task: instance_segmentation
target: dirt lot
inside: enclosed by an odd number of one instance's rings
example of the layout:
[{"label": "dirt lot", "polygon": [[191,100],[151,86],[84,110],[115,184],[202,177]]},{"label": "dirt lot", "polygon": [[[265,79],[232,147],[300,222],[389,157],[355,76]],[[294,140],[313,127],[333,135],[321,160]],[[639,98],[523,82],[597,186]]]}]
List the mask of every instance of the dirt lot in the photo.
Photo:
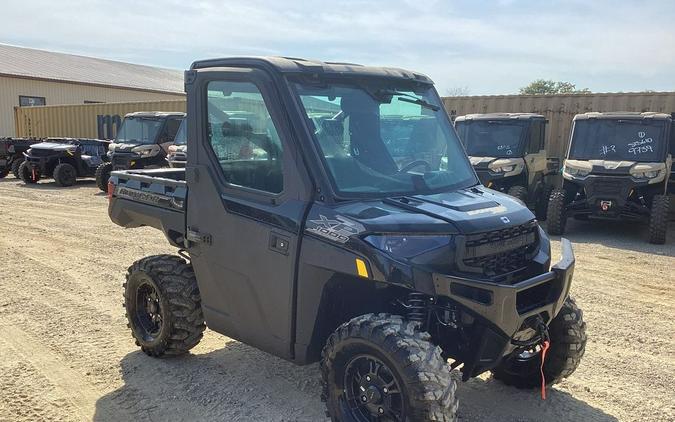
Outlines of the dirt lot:
[{"label": "dirt lot", "polygon": [[[140,420],[305,421],[324,420],[323,406],[318,397],[318,366],[298,367],[207,330],[204,341],[186,357],[160,360],[148,358],[137,350],[125,325],[121,285],[127,266],[137,259],[150,254],[173,252],[159,231],[144,229],[125,230],[113,225],[107,217],[106,198],[91,182],[80,182],[76,187],[60,189],[48,182],[28,187],[11,178],[0,180],[0,216],[3,226],[0,250],[0,421]],[[588,326],[589,344],[580,369],[569,379],[557,386],[544,403],[535,392],[522,392],[504,386],[487,375],[460,385],[460,419],[467,421],[511,420],[516,421],[675,421],[675,322],[675,230],[670,229],[670,242],[664,246],[647,245],[644,226],[571,223],[569,238],[575,243],[577,266],[572,293],[584,310]]]}]

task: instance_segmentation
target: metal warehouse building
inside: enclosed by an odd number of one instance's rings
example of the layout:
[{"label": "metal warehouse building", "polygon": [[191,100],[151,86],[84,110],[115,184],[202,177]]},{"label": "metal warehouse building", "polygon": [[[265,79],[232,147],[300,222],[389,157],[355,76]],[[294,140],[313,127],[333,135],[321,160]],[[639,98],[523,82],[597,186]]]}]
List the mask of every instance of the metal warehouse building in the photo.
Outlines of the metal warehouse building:
[{"label": "metal warehouse building", "polygon": [[0,44],[0,136],[16,136],[14,107],[48,105],[167,100],[184,100],[182,71],[159,68],[68,54],[58,53]]}]

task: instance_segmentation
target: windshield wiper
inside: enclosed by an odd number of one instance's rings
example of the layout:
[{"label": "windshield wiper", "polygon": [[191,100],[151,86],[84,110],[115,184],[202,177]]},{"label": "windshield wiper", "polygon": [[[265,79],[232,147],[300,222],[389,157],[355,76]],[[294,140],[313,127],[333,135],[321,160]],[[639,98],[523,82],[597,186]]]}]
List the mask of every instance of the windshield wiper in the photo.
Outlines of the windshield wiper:
[{"label": "windshield wiper", "polygon": [[380,95],[386,95],[397,96],[400,102],[401,101],[419,105],[423,107],[431,110],[436,111],[440,110],[440,107],[436,105],[414,96],[403,92],[395,91],[385,91],[378,91],[377,94]]},{"label": "windshield wiper", "polygon": [[434,111],[436,111],[440,110],[440,107],[436,105],[427,102],[421,99],[413,97],[401,96],[398,97],[399,101],[401,101],[416,104],[428,109],[430,109]]}]

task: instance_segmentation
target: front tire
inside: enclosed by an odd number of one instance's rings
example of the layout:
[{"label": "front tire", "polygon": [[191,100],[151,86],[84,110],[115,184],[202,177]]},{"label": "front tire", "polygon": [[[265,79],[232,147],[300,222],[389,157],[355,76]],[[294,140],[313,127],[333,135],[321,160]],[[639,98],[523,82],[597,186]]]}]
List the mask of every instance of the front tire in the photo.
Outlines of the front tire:
[{"label": "front tire", "polygon": [[670,205],[670,199],[668,195],[655,195],[652,200],[651,214],[649,221],[649,242],[653,244],[664,244],[666,240]]},{"label": "front tire", "polygon": [[107,187],[110,176],[112,169],[112,163],[105,162],[101,164],[97,167],[95,175],[96,179],[96,184],[99,189],[104,192],[107,192]]},{"label": "front tire", "polygon": [[[577,368],[584,354],[587,340],[586,331],[586,325],[583,319],[583,313],[572,298],[568,297],[559,313],[549,324],[550,348],[545,361],[543,369],[546,385],[556,384],[573,373]],[[541,350],[535,355],[522,360],[515,356],[506,358],[492,371],[494,378],[518,388],[529,389],[539,387],[541,383],[540,367],[541,363]]]},{"label": "front tire", "polygon": [[8,167],[3,167],[1,168],[0,169],[0,179],[4,178],[9,174],[10,170]]},{"label": "front tire", "polygon": [[565,230],[567,218],[565,214],[566,196],[566,191],[563,189],[554,189],[550,196],[548,205],[547,216],[547,229],[549,234],[554,235],[562,235]]},{"label": "front tire", "polygon": [[77,175],[77,171],[74,166],[68,163],[60,163],[54,168],[53,175],[54,180],[56,185],[62,187],[66,187],[73,186],[76,182]]},{"label": "front tire", "polygon": [[180,257],[171,255],[158,255],[144,258],[135,262],[128,270],[124,287],[125,308],[129,327],[136,342],[146,354],[156,357],[167,355],[178,355],[186,353],[200,342],[205,326],[201,305],[200,294],[192,266]]},{"label": "front tire", "polygon": [[554,187],[550,185],[544,185],[542,188],[540,193],[537,198],[535,206],[535,215],[539,221],[543,221],[547,220],[547,215],[549,203],[550,196],[554,189]]},{"label": "front tire", "polygon": [[19,168],[19,172],[20,178],[25,184],[33,184],[37,183],[40,179],[40,173],[38,169],[34,169],[25,161],[20,164]]},{"label": "front tire", "polygon": [[20,169],[19,171],[20,165],[24,162],[24,158],[16,158],[12,161],[11,170],[13,174],[16,179],[20,179]]},{"label": "front tire", "polygon": [[527,203],[528,193],[528,191],[526,187],[516,185],[509,188],[507,192],[510,196],[514,197],[520,200],[524,203]]},{"label": "front tire", "polygon": [[390,420],[432,421],[455,421],[458,404],[456,396],[456,382],[451,376],[449,367],[441,355],[441,349],[430,342],[430,334],[418,331],[419,323],[405,320],[399,316],[384,314],[366,314],[343,324],[330,336],[322,353],[321,371],[323,392],[322,399],[327,405],[327,413],[334,422],[371,421],[387,415]]}]

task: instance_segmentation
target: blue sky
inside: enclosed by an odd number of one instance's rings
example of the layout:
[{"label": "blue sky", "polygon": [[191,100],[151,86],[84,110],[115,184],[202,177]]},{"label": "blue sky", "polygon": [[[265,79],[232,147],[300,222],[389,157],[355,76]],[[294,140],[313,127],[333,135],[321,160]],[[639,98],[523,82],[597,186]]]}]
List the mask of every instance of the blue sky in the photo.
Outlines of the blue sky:
[{"label": "blue sky", "polygon": [[466,88],[472,95],[514,93],[533,79],[542,78],[569,81],[595,92],[636,91],[646,90],[675,91],[675,10],[672,1],[478,1],[393,0],[383,1],[343,0],[339,1],[199,0],[191,2],[180,0],[151,2],[123,0],[72,1],[32,0],[20,1],[3,1],[0,42],[179,69],[184,69],[195,59],[235,55],[280,55],[403,67],[426,73],[434,79],[441,94],[456,88]]}]

